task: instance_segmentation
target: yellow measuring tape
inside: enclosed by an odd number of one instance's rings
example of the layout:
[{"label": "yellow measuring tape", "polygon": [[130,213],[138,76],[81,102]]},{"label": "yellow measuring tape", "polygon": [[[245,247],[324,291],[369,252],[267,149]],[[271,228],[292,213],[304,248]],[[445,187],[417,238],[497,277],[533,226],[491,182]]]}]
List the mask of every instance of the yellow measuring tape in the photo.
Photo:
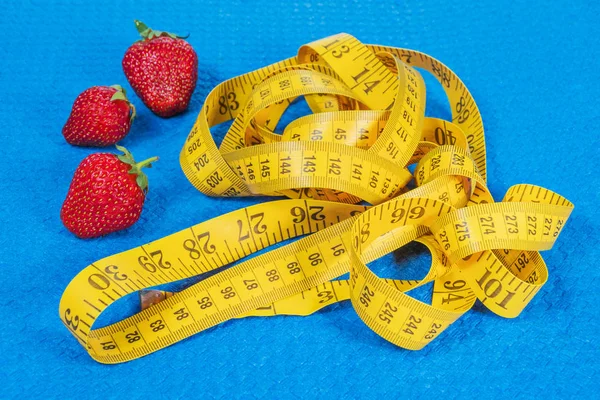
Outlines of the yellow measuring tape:
[{"label": "yellow measuring tape", "polygon": [[[194,186],[208,196],[282,195],[291,198],[242,208],[147,244],[97,261],[83,270],[68,284],[59,306],[60,319],[95,360],[104,363],[119,363],[141,357],[227,320],[246,316],[307,315],[335,302],[350,299],[355,311],[368,327],[387,340],[406,349],[421,349],[479,300],[493,312],[504,317],[516,317],[549,278],[546,266],[538,251],[551,248],[574,206],[562,196],[535,185],[514,185],[500,202],[495,202],[486,186],[486,155],[483,124],[475,101],[461,80],[442,63],[423,53],[397,48],[363,44],[349,34],[338,34],[301,47],[297,56],[221,83],[209,94],[180,155],[181,167]],[[95,319],[112,303],[130,293],[201,274],[229,264],[276,243],[303,235],[307,236],[233,266],[178,293],[163,295],[158,303],[116,324],[92,330]],[[421,242],[432,252],[431,270],[421,281],[381,279],[369,269],[367,264],[414,240]],[[452,122],[424,116],[426,88],[417,67],[432,72],[444,88],[452,109]],[[273,133],[285,110],[301,95],[314,113],[291,122],[281,135]],[[433,286],[431,305],[410,297],[407,291],[431,282]],[[210,127],[229,120],[234,120],[219,148],[212,139]],[[333,280],[349,272],[349,280]],[[406,166],[416,164],[412,174]],[[374,206],[358,205],[363,200]]]}]

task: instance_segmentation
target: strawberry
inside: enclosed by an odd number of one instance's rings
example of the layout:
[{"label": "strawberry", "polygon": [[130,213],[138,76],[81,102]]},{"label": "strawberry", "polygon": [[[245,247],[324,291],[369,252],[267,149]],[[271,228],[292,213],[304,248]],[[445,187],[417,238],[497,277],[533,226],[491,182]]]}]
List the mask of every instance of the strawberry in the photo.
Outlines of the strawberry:
[{"label": "strawberry", "polygon": [[186,110],[196,85],[198,73],[198,60],[197,55],[192,46],[181,37],[171,33],[153,30],[141,22],[136,20],[135,23],[138,30],[143,39],[135,43],[128,48],[122,61],[123,70],[130,84],[136,93],[149,108],[156,114],[162,117],[169,117],[180,113]]},{"label": "strawberry", "polygon": [[76,99],[73,105],[71,113],[62,131],[63,135],[69,144],[81,146],[105,146],[114,145],[128,134],[135,114],[135,107],[127,99],[125,90],[119,85],[111,86],[95,86],[84,91]]},{"label": "strawberry", "polygon": [[142,171],[142,167],[150,167],[153,162],[157,161],[159,157],[154,157],[138,163],[135,162],[131,153],[121,146],[116,147],[125,154],[119,155],[108,153],[97,153],[87,156],[80,164],[76,170],[65,201],[62,206],[60,217],[66,228],[80,238],[92,238],[130,227],[139,219],[145,199],[148,187],[148,181],[146,176]]}]

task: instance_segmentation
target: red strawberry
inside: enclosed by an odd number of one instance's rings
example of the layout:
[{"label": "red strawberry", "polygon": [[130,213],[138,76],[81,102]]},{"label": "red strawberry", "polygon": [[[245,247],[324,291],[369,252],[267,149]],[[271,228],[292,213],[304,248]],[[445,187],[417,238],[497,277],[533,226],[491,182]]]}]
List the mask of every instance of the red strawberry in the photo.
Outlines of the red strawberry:
[{"label": "red strawberry", "polygon": [[162,117],[170,117],[186,110],[196,85],[197,79],[198,58],[192,46],[181,37],[168,32],[156,31],[149,28],[141,22],[136,20],[135,23],[138,30],[143,39],[130,46],[124,56],[122,64],[125,75],[136,93],[153,112]]},{"label": "red strawberry", "polygon": [[134,161],[133,157],[123,146],[116,147],[125,154],[99,153],[91,154],[82,161],[75,172],[65,201],[62,207],[60,215],[64,225],[73,233],[80,238],[92,238],[130,227],[139,219],[144,202],[148,186],[147,176],[142,171],[142,167],[150,167],[159,157],[154,157],[138,163]]},{"label": "red strawberry", "polygon": [[135,108],[128,100],[124,89],[118,85],[111,86],[95,86],[86,90],[78,96],[73,105],[71,113],[62,131],[63,135],[69,144],[82,146],[105,146],[114,145],[128,134],[132,121],[135,116]]}]

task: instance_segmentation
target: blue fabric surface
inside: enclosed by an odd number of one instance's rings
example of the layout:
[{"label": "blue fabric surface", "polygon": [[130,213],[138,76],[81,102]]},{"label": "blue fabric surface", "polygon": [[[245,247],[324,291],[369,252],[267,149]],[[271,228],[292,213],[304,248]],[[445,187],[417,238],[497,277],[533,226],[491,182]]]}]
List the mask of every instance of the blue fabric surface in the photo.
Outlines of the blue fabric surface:
[{"label": "blue fabric surface", "polygon": [[[3,33],[0,68],[3,165],[0,171],[0,249],[2,300],[0,304],[0,398],[36,397],[57,398],[313,398],[466,398],[597,397],[599,376],[598,241],[598,161],[600,25],[598,1],[524,2],[505,1],[449,4],[417,0],[404,2],[378,1],[311,2],[227,1],[168,2],[62,0],[54,1],[31,0],[24,2],[3,2],[0,23]],[[185,178],[178,164],[178,154],[208,91],[220,81],[295,54],[300,45],[337,32],[349,32],[364,42],[412,48],[434,55],[459,74],[474,94],[484,120],[487,136],[489,186],[498,199],[515,183],[531,183],[547,187],[567,197],[577,206],[553,250],[543,253],[551,274],[549,281],[518,319],[503,319],[478,306],[421,352],[411,352],[392,346],[365,327],[347,302],[307,317],[254,318],[228,322],[145,358],[110,367],[94,362],[61,325],[56,311],[62,291],[78,271],[94,260],[147,242],[205,220],[264,199],[214,199],[197,192]],[[141,159],[157,154],[162,158],[149,173],[150,191],[141,220],[132,228],[100,239],[84,241],[76,239],[62,225],[58,215],[74,169],[86,155],[98,150],[71,147],[60,134],[76,95],[92,85],[119,83],[129,89],[120,64],[125,50],[138,37],[132,21],[135,17],[158,29],[191,34],[189,40],[199,54],[200,79],[188,113],[165,120],[153,115],[130,90],[139,115],[123,144]],[[439,87],[428,86],[428,113],[447,117],[446,103]],[[135,300],[116,308],[115,314],[133,312]],[[418,275],[426,261],[410,263]],[[397,275],[383,265],[378,270]]]}]

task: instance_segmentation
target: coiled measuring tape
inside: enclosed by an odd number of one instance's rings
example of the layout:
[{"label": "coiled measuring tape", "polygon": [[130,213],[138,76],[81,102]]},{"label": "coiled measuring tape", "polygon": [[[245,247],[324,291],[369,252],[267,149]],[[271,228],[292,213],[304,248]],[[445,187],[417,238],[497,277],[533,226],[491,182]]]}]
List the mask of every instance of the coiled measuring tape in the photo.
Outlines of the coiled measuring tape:
[{"label": "coiled measuring tape", "polygon": [[[368,327],[387,340],[403,348],[418,350],[433,340],[478,300],[502,317],[516,317],[548,279],[548,271],[538,251],[551,248],[574,207],[567,199],[546,189],[530,185],[514,185],[500,202],[495,202],[486,186],[486,155],[483,125],[477,106],[463,82],[443,64],[428,55],[410,50],[363,44],[348,34],[338,34],[301,47],[297,56],[221,83],[209,94],[180,154],[181,167],[194,186],[208,196],[282,195],[291,199],[259,204],[228,213],[150,243],[100,260],[83,269],[70,283],[62,296],[59,311],[62,322],[96,361],[115,364],[141,357],[227,320],[249,316],[307,315],[336,302],[350,299],[355,311]],[[161,301],[124,320],[99,329],[92,329],[95,320],[109,305],[127,294],[194,276],[225,266],[281,241],[302,236],[306,237],[242,262],[177,293],[161,293]],[[368,263],[414,240],[422,243],[432,252],[431,270],[420,281],[381,279],[369,269]],[[425,117],[425,86],[417,67],[432,72],[445,90],[452,109],[452,121]],[[314,113],[291,122],[281,135],[273,133],[286,108],[301,95]],[[414,299],[407,291],[433,281],[431,305]],[[234,120],[219,148],[212,139],[210,127],[229,120]],[[334,279],[350,272],[347,281]],[[413,174],[406,167],[416,163]],[[360,205],[362,199],[374,206]]]}]

